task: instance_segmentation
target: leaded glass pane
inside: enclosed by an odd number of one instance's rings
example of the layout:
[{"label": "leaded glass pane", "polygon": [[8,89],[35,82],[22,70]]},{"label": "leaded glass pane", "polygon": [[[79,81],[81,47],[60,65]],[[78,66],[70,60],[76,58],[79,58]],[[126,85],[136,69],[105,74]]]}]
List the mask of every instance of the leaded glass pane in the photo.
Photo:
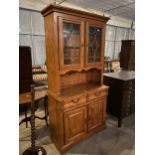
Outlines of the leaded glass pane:
[{"label": "leaded glass pane", "polygon": [[80,64],[80,24],[69,23],[67,22],[63,22],[63,27],[64,43],[64,64]]},{"label": "leaded glass pane", "polygon": [[100,62],[101,52],[101,36],[102,30],[101,28],[93,27],[90,26],[89,29],[89,46],[88,51],[89,49],[88,54],[88,61],[89,63],[96,62]]}]

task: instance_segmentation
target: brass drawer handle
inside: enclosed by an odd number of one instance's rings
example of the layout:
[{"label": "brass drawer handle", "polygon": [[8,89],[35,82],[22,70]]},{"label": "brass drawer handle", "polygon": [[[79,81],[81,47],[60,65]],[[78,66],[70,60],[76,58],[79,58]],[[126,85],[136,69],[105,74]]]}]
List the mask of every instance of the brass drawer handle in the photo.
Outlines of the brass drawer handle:
[{"label": "brass drawer handle", "polygon": [[96,92],[95,95],[98,96],[102,93],[100,92]]},{"label": "brass drawer handle", "polygon": [[78,103],[80,99],[81,98],[76,98],[78,99],[73,99],[72,102],[74,103]]}]

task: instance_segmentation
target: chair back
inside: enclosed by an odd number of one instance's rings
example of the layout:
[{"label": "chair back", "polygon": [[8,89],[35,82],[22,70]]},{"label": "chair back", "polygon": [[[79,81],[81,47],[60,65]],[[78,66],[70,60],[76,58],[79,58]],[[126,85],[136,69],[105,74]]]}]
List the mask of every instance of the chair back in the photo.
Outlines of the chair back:
[{"label": "chair back", "polygon": [[32,65],[31,52],[31,48],[27,46],[20,46],[19,49],[19,93],[22,94],[20,93],[30,92],[30,86],[33,82],[32,73]]}]

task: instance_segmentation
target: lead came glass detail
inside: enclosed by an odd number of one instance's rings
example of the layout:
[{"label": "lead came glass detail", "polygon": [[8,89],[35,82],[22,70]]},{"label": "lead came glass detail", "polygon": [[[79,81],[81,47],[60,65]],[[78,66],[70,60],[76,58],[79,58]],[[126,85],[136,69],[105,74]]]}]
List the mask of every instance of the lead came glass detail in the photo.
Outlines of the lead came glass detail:
[{"label": "lead came glass detail", "polygon": [[100,62],[101,52],[101,34],[102,30],[101,28],[93,27],[89,27],[89,42],[88,47],[89,45],[88,51],[89,49],[88,54],[88,61],[89,63],[96,62]]},{"label": "lead came glass detail", "polygon": [[64,43],[64,63],[65,65],[70,64],[80,64],[80,24],[69,23],[67,22],[63,22],[63,27]]}]

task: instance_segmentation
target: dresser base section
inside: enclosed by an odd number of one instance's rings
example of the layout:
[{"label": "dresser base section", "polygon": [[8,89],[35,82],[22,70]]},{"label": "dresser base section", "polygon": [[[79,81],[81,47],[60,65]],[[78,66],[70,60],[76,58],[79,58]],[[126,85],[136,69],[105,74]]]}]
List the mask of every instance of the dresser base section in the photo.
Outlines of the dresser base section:
[{"label": "dresser base section", "polygon": [[87,139],[93,135],[99,132],[100,132],[106,128],[106,125],[104,125],[96,129],[93,130],[95,131],[92,131],[87,134],[81,138],[79,139],[77,139],[71,143],[64,145],[60,146],[52,135],[50,135],[50,137],[52,141],[55,145],[56,147],[60,152],[62,154],[69,150],[71,148],[73,148],[71,147]]}]

